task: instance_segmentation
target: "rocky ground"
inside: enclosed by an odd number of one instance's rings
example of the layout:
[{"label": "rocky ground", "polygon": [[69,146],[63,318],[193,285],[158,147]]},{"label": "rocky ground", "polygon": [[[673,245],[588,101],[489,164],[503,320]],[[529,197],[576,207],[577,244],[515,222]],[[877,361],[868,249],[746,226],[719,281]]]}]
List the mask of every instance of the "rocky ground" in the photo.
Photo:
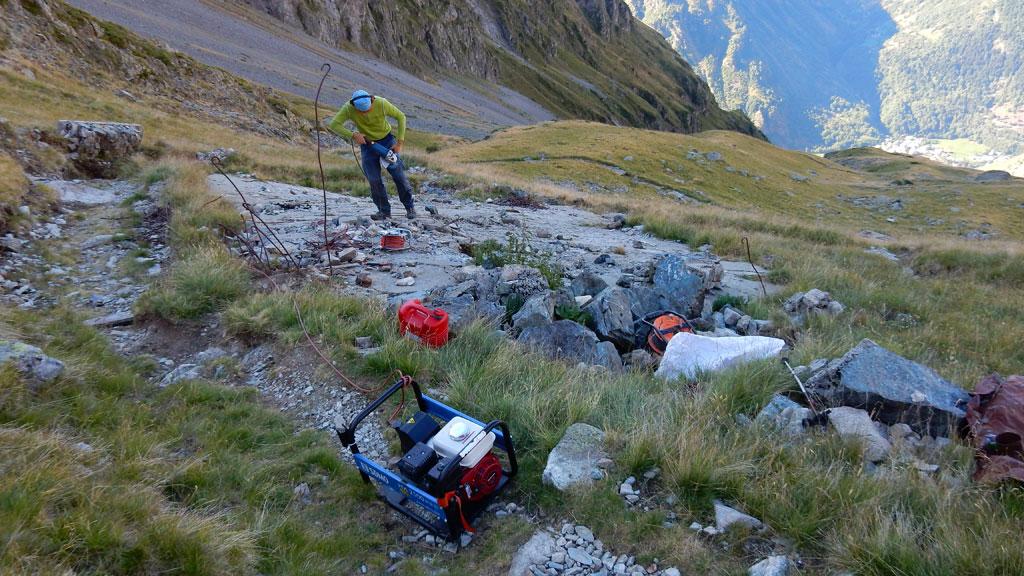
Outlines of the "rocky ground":
[{"label": "rocky ground", "polygon": [[[395,196],[391,200],[395,216],[390,226],[378,226],[367,219],[376,209],[370,199],[333,193],[328,194],[329,235],[345,235],[351,245],[361,249],[347,261],[336,251],[334,262],[340,266],[340,275],[360,294],[398,299],[426,296],[433,289],[459,284],[463,267],[472,264],[472,257],[466,254],[466,247],[490,240],[505,242],[509,233],[525,238],[537,253],[549,253],[574,276],[591,269],[612,286],[631,269],[667,254],[685,255],[696,254],[680,243],[656,238],[637,227],[624,227],[624,214],[599,215],[571,206],[542,204],[524,196],[520,198],[494,198],[487,202],[457,196],[440,184],[442,174],[423,169],[410,170],[425,177],[416,197],[420,219],[407,221]],[[262,180],[242,174],[231,177],[249,202],[281,238],[289,250],[318,265],[321,257],[311,247],[322,244],[323,203],[321,190]],[[713,259],[723,267],[718,295],[756,296],[761,289],[749,263]],[[412,246],[407,252],[385,253],[379,249],[379,237],[384,228],[405,228],[413,234]],[[241,206],[241,200],[223,175],[211,175],[209,181],[213,191]],[[416,282],[407,286],[397,284],[402,268],[414,268]],[[357,290],[355,279],[359,274],[368,274],[373,284],[366,290]]]}]

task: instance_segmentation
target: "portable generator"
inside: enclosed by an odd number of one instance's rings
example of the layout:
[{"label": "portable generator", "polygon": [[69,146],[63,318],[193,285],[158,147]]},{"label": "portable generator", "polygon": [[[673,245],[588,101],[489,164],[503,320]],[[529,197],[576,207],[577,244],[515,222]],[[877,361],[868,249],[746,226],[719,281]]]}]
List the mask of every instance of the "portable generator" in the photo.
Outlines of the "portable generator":
[{"label": "portable generator", "polygon": [[[423,394],[418,384],[410,378],[402,378],[371,403],[343,430],[337,430],[342,445],[352,453],[356,465],[364,481],[375,486],[381,500],[441,538],[456,540],[462,532],[475,532],[472,523],[487,506],[514,478],[518,470],[514,446],[507,425],[499,419],[485,424]],[[410,387],[415,395],[418,411],[409,418],[391,422],[391,426],[398,436],[403,454],[393,470],[361,454],[354,437],[357,427],[386,401],[406,386]]]}]

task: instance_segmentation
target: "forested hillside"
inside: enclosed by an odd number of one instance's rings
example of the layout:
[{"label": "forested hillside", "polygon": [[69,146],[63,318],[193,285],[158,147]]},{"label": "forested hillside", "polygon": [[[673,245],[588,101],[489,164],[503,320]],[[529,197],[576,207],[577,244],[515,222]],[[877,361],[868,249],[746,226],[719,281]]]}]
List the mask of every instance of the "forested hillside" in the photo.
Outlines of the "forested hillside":
[{"label": "forested hillside", "polygon": [[783,3],[742,0],[629,0],[637,16],[665,35],[709,83],[724,106],[742,108],[776,142],[793,148],[824,149],[876,143],[887,137],[915,136],[940,139],[968,139],[1002,153],[1019,153],[1024,127],[1024,4],[1016,0],[813,0],[799,0]]}]

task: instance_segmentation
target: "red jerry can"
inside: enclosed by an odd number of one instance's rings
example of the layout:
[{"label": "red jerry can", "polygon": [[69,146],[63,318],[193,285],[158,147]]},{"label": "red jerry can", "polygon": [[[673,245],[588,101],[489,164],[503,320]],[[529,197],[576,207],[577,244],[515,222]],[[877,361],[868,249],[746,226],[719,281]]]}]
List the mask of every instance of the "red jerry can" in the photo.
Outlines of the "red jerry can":
[{"label": "red jerry can", "polygon": [[420,300],[413,299],[406,302],[399,308],[398,316],[399,320],[399,331],[401,335],[412,334],[423,344],[434,347],[441,347],[447,343],[449,334],[449,319],[447,313],[441,309],[429,309],[421,304]]}]

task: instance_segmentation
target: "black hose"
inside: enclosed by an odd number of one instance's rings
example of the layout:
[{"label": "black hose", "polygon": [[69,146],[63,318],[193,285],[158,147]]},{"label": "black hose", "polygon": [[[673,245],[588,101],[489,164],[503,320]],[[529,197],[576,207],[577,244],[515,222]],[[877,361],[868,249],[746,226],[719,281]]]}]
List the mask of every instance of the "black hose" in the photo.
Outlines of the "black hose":
[{"label": "black hose", "polygon": [[316,94],[314,110],[315,116],[315,126],[317,149],[317,158],[323,195],[323,211],[324,217],[323,226],[324,248],[327,256],[327,260],[329,275],[333,275],[333,267],[328,236],[328,212],[326,182],[324,170],[321,155],[321,138],[320,133],[321,127],[319,117],[319,100],[321,91],[324,83],[331,70],[330,63],[324,63],[320,68],[324,73],[319,84]]}]

